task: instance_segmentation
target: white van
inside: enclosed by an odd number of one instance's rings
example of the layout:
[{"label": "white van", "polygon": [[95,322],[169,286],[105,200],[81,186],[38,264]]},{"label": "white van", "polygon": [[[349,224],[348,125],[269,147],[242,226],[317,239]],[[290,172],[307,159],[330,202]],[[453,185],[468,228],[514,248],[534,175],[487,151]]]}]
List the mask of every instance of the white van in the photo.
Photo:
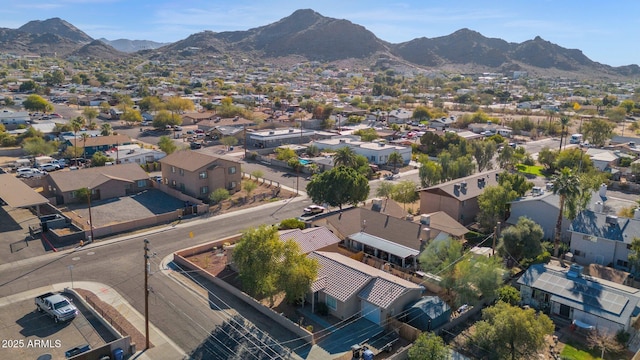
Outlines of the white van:
[{"label": "white van", "polygon": [[569,142],[572,144],[579,144],[582,142],[583,136],[582,134],[572,134]]},{"label": "white van", "polygon": [[10,164],[10,167],[15,168],[15,169],[27,167],[31,167],[31,160],[27,159],[17,159],[14,163]]}]

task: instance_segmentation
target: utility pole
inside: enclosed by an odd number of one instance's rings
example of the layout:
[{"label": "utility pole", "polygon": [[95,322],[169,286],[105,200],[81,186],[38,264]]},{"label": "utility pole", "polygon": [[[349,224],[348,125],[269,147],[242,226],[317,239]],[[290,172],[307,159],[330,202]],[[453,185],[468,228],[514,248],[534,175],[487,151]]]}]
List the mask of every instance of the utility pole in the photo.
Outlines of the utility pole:
[{"label": "utility pole", "polygon": [[495,251],[497,240],[499,239],[500,235],[500,229],[501,223],[499,222],[498,221],[496,225],[494,228],[494,232],[492,248],[492,256],[495,256]]},{"label": "utility pole", "polygon": [[92,219],[91,203],[91,199],[93,191],[93,189],[89,188],[88,189],[88,205],[89,217],[90,233],[90,237],[91,237],[89,242],[93,242],[94,240],[93,226]]},{"label": "utility pole", "polygon": [[149,332],[149,313],[148,308],[149,306],[148,301],[149,297],[148,284],[148,258],[149,260],[148,252],[149,248],[148,247],[149,241],[146,239],[144,239],[144,273],[145,275],[144,280],[145,316],[145,350],[150,349]]}]

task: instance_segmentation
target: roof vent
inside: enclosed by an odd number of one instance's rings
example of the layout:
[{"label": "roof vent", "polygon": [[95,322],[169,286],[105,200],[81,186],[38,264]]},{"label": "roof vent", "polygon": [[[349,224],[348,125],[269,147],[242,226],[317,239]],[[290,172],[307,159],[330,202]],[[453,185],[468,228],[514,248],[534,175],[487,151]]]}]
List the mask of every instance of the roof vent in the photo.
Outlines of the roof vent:
[{"label": "roof vent", "polygon": [[610,225],[610,226],[614,226],[618,224],[618,217],[614,215],[607,215],[606,218],[606,223]]},{"label": "roof vent", "polygon": [[294,131],[294,129],[289,129],[289,133],[293,133]]},{"label": "roof vent", "polygon": [[269,131],[269,135],[273,135],[276,133],[273,131]]},{"label": "roof vent", "polygon": [[420,224],[429,226],[430,224],[430,215],[426,214],[422,214],[420,217]]},{"label": "roof vent", "polygon": [[467,185],[467,182],[466,181],[462,181],[461,183],[461,187],[462,189],[466,189]]},{"label": "roof vent", "polygon": [[583,271],[583,266],[575,264],[571,264],[566,276],[570,278],[578,278],[582,277]]}]

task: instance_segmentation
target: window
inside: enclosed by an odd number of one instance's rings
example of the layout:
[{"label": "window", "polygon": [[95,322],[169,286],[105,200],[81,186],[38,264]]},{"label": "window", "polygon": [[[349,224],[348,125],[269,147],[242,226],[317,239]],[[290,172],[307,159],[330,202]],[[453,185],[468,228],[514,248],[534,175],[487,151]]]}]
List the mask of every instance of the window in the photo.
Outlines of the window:
[{"label": "window", "polygon": [[629,266],[628,261],[621,260],[617,260],[616,265],[617,263],[617,266],[621,267],[625,267],[625,268]]},{"label": "window", "polygon": [[145,180],[138,180],[137,182],[137,186],[140,188],[146,187],[147,185],[147,181]]},{"label": "window", "polygon": [[176,180],[172,180],[171,182],[171,186],[174,187],[178,186],[177,185]]},{"label": "window", "polygon": [[209,189],[208,186],[204,186],[200,188],[200,193],[203,194],[207,194],[209,193]]},{"label": "window", "polygon": [[333,310],[337,310],[337,299],[327,294],[326,297],[326,306]]},{"label": "window", "polygon": [[186,188],[184,183],[180,183],[179,187],[181,191],[185,191],[185,187]]},{"label": "window", "polygon": [[234,165],[233,167],[229,167],[228,172],[230,174],[235,174],[236,172],[236,168]]},{"label": "window", "polygon": [[184,169],[181,168],[179,172],[180,175],[183,176],[184,176]]},{"label": "window", "polygon": [[75,198],[77,197],[77,191],[72,191],[70,194],[70,198],[74,199]]},{"label": "window", "polygon": [[172,173],[176,173],[176,167],[175,166],[171,166],[171,171]]},{"label": "window", "polygon": [[199,178],[202,179],[206,179],[207,177],[207,172],[205,171],[203,171],[199,173]]},{"label": "window", "polygon": [[235,181],[234,181],[230,182],[229,190],[230,189],[235,189],[237,184]]}]

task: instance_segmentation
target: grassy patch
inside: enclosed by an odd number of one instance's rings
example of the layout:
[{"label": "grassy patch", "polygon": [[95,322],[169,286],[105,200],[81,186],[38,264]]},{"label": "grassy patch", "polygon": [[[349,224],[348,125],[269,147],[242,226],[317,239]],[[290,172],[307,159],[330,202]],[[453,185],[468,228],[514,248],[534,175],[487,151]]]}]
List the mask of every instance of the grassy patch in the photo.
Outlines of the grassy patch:
[{"label": "grassy patch", "polygon": [[583,350],[578,349],[572,345],[566,344],[563,350],[560,355],[562,360],[594,360],[599,359],[599,357],[595,357],[588,352]]},{"label": "grassy patch", "polygon": [[518,164],[517,167],[518,171],[524,173],[533,175],[538,176],[544,176],[543,172],[542,172],[544,168],[541,166],[535,166],[537,165],[530,166],[522,164]]}]

